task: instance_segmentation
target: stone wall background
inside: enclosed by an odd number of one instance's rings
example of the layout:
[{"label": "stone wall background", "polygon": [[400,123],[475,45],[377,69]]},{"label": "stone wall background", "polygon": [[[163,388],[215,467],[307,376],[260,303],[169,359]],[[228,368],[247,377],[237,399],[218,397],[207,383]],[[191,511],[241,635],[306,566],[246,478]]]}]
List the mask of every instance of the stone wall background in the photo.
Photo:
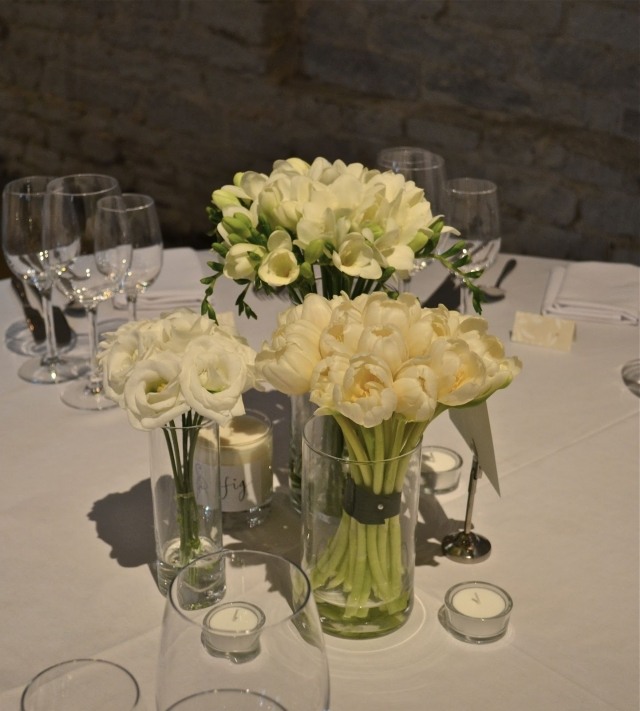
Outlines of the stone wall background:
[{"label": "stone wall background", "polygon": [[125,190],[147,193],[156,199],[167,244],[208,247],[206,208],[212,189],[230,181],[237,170],[269,171],[274,159],[297,156],[310,160],[317,156],[374,165],[377,150],[388,145],[418,145],[445,156],[448,177],[485,177],[499,184],[504,251],[562,258],[639,262],[639,3],[635,0],[101,0],[0,0],[0,174],[5,180],[33,173],[107,172],[116,176]]}]

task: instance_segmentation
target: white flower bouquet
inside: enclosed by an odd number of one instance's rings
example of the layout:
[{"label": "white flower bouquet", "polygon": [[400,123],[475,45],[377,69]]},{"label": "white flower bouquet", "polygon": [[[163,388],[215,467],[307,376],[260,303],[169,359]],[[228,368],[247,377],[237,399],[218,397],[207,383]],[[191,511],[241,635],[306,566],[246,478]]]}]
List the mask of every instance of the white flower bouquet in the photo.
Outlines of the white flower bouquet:
[{"label": "white flower bouquet", "polygon": [[[380,292],[349,299],[345,293],[330,300],[312,294],[281,314],[275,332],[256,357],[256,368],[274,387],[287,394],[309,393],[310,400],[318,406],[317,415],[332,416],[342,432],[349,475],[357,485],[377,496],[401,491],[403,484],[402,467],[385,468],[374,463],[393,459],[414,449],[420,443],[426,426],[448,408],[475,406],[509,384],[522,367],[517,358],[506,357],[502,343],[488,332],[486,319],[476,316],[465,316],[441,306],[436,309],[422,308],[416,296],[401,293],[395,300]],[[391,614],[406,605],[407,592],[397,588],[402,577],[398,514],[388,519],[383,527],[356,521],[344,510],[337,531],[317,560],[308,562],[314,590],[339,588],[345,595],[344,617],[366,616],[374,599]]]},{"label": "white flower bouquet", "polygon": [[194,490],[194,467],[199,428],[208,421],[225,425],[233,416],[244,414],[243,393],[257,385],[254,366],[255,351],[229,328],[222,327],[206,316],[202,316],[187,309],[180,309],[156,319],[127,322],[114,332],[105,335],[98,357],[102,368],[105,393],[126,411],[130,424],[137,429],[151,431],[161,428],[170,456],[179,529],[179,551],[175,563],[178,568],[200,554],[202,545],[198,532],[200,514]]},{"label": "white flower bouquet", "polygon": [[403,278],[411,271],[416,257],[433,258],[454,273],[473,291],[475,309],[480,310],[480,292],[474,281],[481,272],[461,270],[470,260],[463,241],[438,254],[437,248],[442,230],[458,234],[452,227],[445,228],[442,216],[434,216],[424,191],[400,174],[369,169],[358,163],[330,162],[320,156],[310,164],[298,158],[276,161],[270,175],[250,171],[237,173],[232,183],[214,191],[207,211],[214,228],[211,233],[216,239],[212,246],[219,259],[208,263],[214,274],[201,279],[206,288],[201,312],[216,316],[208,300],[219,277],[224,276],[244,287],[236,302],[240,313],[256,317],[244,298],[250,287],[269,293],[285,288],[294,304],[300,303],[308,293],[320,293],[329,298],[343,292],[352,297],[381,290],[394,291],[388,281],[395,272]]}]

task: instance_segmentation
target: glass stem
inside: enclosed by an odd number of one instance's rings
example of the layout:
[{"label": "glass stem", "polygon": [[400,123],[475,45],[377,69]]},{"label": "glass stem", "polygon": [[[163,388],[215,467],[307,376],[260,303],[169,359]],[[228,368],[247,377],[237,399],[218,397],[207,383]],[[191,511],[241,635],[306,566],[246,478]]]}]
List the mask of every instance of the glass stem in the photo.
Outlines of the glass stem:
[{"label": "glass stem", "polygon": [[127,297],[128,313],[130,321],[137,321],[137,294],[128,294]]},{"label": "glass stem", "polygon": [[52,297],[52,288],[48,287],[40,292],[43,315],[45,324],[46,344],[46,352],[43,356],[41,361],[42,365],[51,365],[58,362],[58,353],[54,323]]},{"label": "glass stem", "polygon": [[97,359],[98,345],[97,312],[98,303],[93,303],[86,308],[88,318],[89,332],[90,358],[89,389],[93,395],[98,395],[102,393],[102,376]]}]

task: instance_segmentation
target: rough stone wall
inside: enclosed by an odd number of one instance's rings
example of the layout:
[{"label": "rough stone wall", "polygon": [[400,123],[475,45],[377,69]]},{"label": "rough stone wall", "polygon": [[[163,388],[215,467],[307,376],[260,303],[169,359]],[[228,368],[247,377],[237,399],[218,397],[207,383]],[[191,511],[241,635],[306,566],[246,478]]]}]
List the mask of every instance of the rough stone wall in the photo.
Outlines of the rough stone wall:
[{"label": "rough stone wall", "polygon": [[269,170],[273,160],[296,155],[310,160],[319,155],[373,165],[379,148],[391,145],[419,145],[445,156],[448,177],[472,176],[493,179],[500,188],[504,251],[564,258],[640,262],[638,185],[639,181],[639,2],[633,0],[104,0],[0,0],[0,173],[4,179],[35,173],[107,172],[116,176],[126,190],[148,193],[156,198],[167,243],[208,246],[205,207],[212,189],[229,182],[236,170]]}]

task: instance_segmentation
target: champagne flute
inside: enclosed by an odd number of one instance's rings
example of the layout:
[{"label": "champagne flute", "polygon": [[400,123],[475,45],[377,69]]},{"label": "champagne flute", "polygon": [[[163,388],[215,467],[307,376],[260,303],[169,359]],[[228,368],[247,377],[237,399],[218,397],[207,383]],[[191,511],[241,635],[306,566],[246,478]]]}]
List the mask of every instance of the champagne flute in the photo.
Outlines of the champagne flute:
[{"label": "champagne flute", "polygon": [[30,176],[11,181],[4,187],[2,197],[2,247],[6,263],[13,274],[21,280],[36,287],[41,297],[46,335],[46,348],[43,356],[30,358],[18,369],[18,375],[26,381],[41,384],[65,382],[76,378],[87,369],[85,364],[77,359],[59,357],[55,335],[52,298],[52,289],[56,274],[49,266],[47,252],[42,243],[43,207],[47,184],[54,178],[49,176]]},{"label": "champagne flute", "polygon": [[120,186],[114,177],[95,174],[76,174],[55,179],[48,184],[44,210],[44,245],[48,251],[50,263],[58,273],[58,284],[67,297],[72,298],[85,309],[89,323],[90,371],[88,376],[67,386],[62,394],[63,402],[72,407],[87,410],[101,410],[116,406],[103,392],[102,377],[97,358],[98,341],[97,326],[97,310],[100,303],[112,297],[117,291],[131,258],[131,246],[124,211],[120,213],[122,218],[116,222],[105,218],[105,213],[99,209],[100,199],[114,196],[121,199]]},{"label": "champagne flute", "polygon": [[158,665],[156,697],[159,711],[201,711],[212,708],[251,711],[325,711],[329,708],[329,684],[328,667],[320,621],[308,578],[298,566],[279,556],[250,550],[222,550],[198,558],[180,571],[169,588],[163,621]]},{"label": "champagne flute", "polygon": [[[496,184],[488,180],[464,177],[445,181],[445,214],[447,223],[453,225],[460,233],[460,237],[453,237],[456,241],[460,239],[466,241],[466,251],[471,261],[461,269],[465,272],[484,270],[493,264],[499,254],[501,246],[500,220]],[[461,290],[461,302],[460,309],[462,313],[468,313],[468,289],[463,286]]]},{"label": "champagne flute", "polygon": [[122,282],[121,289],[126,297],[130,321],[135,321],[137,317],[137,299],[139,294],[144,293],[149,286],[154,283],[162,268],[163,254],[162,234],[154,200],[150,196],[133,193],[126,193],[122,195],[133,249],[131,262]]}]

